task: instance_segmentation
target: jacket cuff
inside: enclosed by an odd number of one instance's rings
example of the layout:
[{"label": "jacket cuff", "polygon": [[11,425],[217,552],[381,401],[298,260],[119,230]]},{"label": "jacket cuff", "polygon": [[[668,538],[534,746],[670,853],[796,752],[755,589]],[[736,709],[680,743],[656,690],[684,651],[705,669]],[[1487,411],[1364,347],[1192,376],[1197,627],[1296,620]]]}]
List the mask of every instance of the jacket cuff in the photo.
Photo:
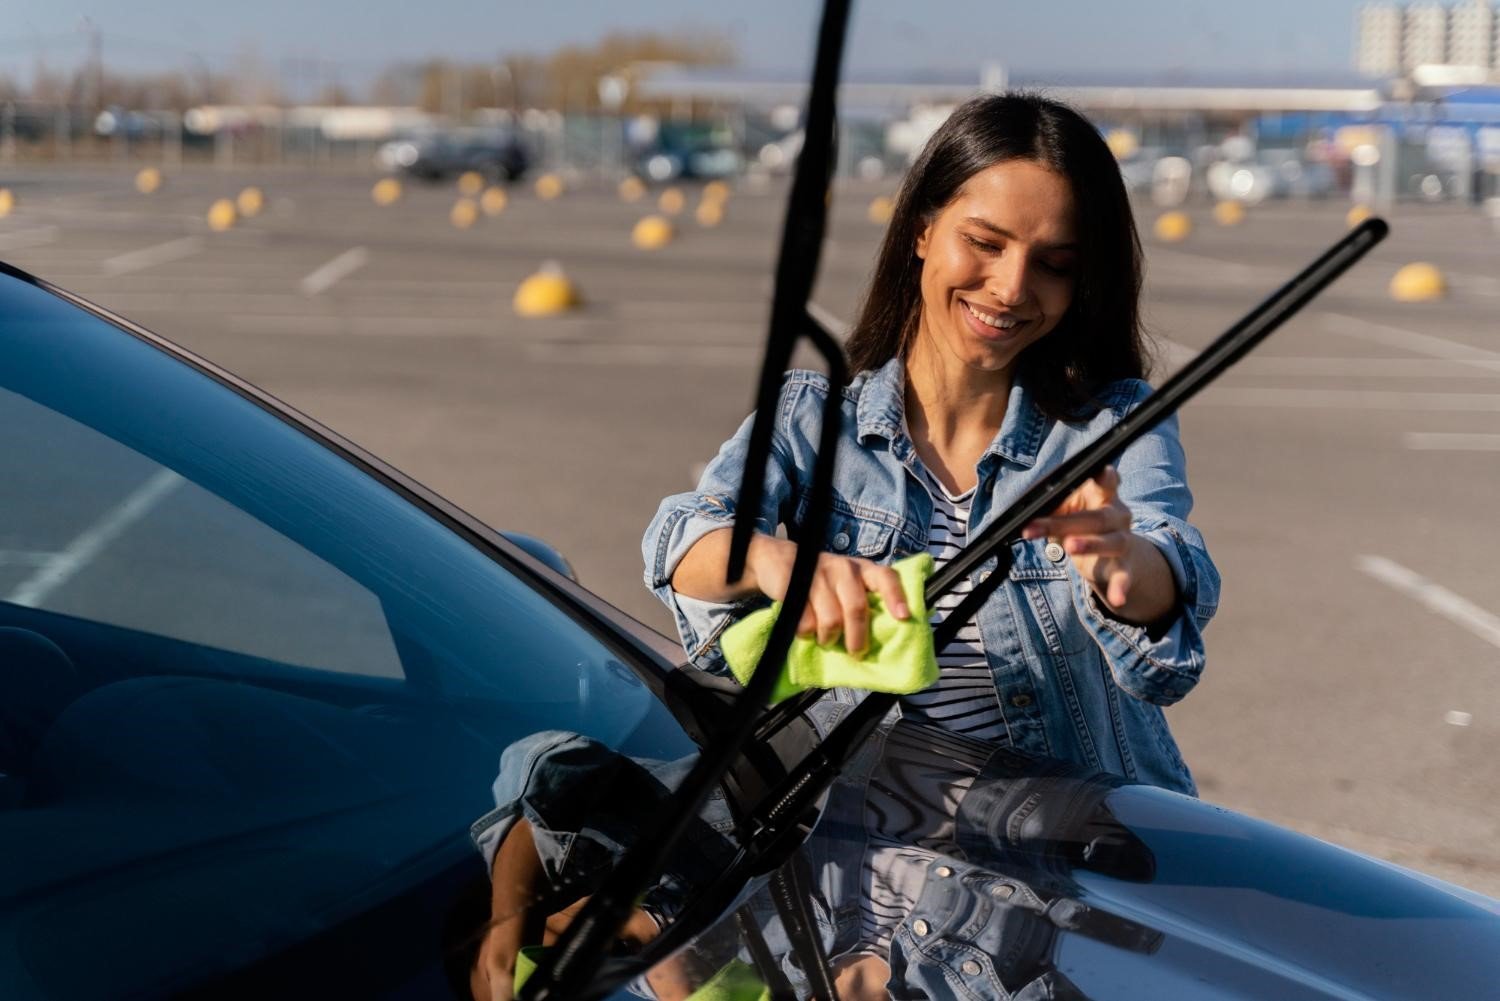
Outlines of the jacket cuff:
[{"label": "jacket cuff", "polygon": [[1171,705],[1182,699],[1197,683],[1205,663],[1204,646],[1196,615],[1186,614],[1190,605],[1185,601],[1180,603],[1176,616],[1164,630],[1153,630],[1118,619],[1106,610],[1088,583],[1076,574],[1072,577],[1074,601],[1083,623],[1100,647],[1116,684],[1135,699],[1160,705]]},{"label": "jacket cuff", "polygon": [[1201,630],[1217,611],[1218,572],[1209,561],[1194,530],[1190,540],[1181,528],[1169,521],[1159,521],[1152,524],[1137,524],[1132,526],[1132,531],[1152,542],[1162,553],[1172,571],[1180,601],[1185,608],[1191,609],[1195,620]]},{"label": "jacket cuff", "polygon": [[500,845],[518,820],[524,816],[531,824],[536,849],[548,878],[556,881],[562,872],[573,837],[571,833],[551,830],[544,818],[531,801],[536,791],[538,772],[549,758],[561,752],[585,747],[584,739],[564,731],[542,731],[515,742],[502,753],[499,770],[492,787],[493,800],[497,806],[474,822],[469,831],[471,840],[483,858],[487,873],[491,871]]},{"label": "jacket cuff", "polygon": [[[707,534],[734,525],[734,499],[716,493],[678,495],[665,502],[646,535],[647,542],[645,583],[671,611],[684,649],[693,663],[701,668],[722,674],[728,672],[717,646],[720,634],[739,617],[770,603],[761,597],[733,603],[709,602],[679,594],[671,587],[671,578],[682,558]],[[756,530],[768,534],[775,530],[762,518],[756,521]]]}]

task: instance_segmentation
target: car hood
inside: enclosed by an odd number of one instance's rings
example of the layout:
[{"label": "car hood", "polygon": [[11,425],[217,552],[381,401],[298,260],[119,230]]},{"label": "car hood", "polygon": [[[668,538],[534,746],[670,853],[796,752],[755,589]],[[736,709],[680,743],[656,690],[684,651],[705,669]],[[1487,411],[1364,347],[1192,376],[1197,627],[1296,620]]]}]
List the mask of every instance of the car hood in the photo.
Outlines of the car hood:
[{"label": "car hood", "polygon": [[[835,788],[815,829],[794,860],[811,882],[807,894],[822,948],[833,963],[868,946],[872,895],[881,911],[900,910],[889,947],[893,997],[996,996],[1118,998],[1337,998],[1486,996],[1500,976],[1500,902],[1188,796],[997,749],[976,776],[925,763],[918,779],[909,762],[856,763]],[[801,965],[777,909],[743,893],[736,912],[696,938],[697,969],[722,970],[732,938],[741,957],[767,954],[802,994]],[[890,809],[890,790],[903,782],[911,810]],[[906,877],[880,870],[891,859],[904,859]],[[881,890],[882,880],[907,884],[903,895]],[[925,781],[927,793],[909,793]]]}]

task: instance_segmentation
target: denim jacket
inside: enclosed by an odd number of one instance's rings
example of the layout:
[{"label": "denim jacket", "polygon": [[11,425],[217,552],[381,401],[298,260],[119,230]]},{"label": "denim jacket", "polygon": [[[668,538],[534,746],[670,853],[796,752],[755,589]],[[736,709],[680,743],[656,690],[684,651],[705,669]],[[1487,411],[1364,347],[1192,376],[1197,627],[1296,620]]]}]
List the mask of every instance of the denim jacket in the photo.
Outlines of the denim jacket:
[{"label": "denim jacket", "polygon": [[[1058,759],[1193,795],[1197,792],[1160,709],[1186,696],[1205,667],[1201,630],[1216,611],[1220,580],[1199,532],[1186,521],[1192,504],[1175,415],[1131,446],[1119,459],[1120,497],[1132,512],[1132,530],[1157,544],[1173,569],[1181,602],[1175,619],[1152,631],[1109,614],[1064,554],[1055,561],[1045,556],[1045,539],[1015,542],[1008,579],[981,608],[977,617],[1011,747],[1025,753]],[[932,504],[904,418],[904,368],[900,358],[859,376],[845,389],[831,512],[823,548],[884,563],[926,549]],[[664,499],[643,540],[646,584],[672,609],[685,648],[694,662],[709,671],[725,671],[717,638],[751,603],[714,604],[676,594],[669,581],[682,556],[704,535],[732,524],[751,423],[748,419],[708,465],[696,490]],[[1122,380],[1105,388],[1096,417],[1070,424],[1045,417],[1022,382],[1013,384],[1002,426],[977,465],[978,483],[970,516],[970,532],[976,535],[1045,474],[1114,424],[1151,392],[1143,380]],[[757,529],[770,535],[782,524],[791,538],[799,539],[828,382],[820,373],[794,369],[783,378]],[[821,726],[831,725],[859,696],[836,691],[817,715]],[[975,571],[975,582],[988,576],[994,560]]]}]

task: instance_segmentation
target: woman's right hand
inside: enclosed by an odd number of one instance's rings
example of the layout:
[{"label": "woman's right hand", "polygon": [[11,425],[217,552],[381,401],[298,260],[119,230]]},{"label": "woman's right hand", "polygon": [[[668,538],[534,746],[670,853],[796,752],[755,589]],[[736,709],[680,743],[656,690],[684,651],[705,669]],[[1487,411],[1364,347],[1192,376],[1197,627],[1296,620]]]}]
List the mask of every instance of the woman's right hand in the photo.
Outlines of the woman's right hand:
[{"label": "woman's right hand", "polygon": [[[819,557],[807,604],[798,625],[798,635],[826,645],[843,636],[845,649],[856,656],[867,647],[869,634],[869,592],[880,595],[887,609],[898,619],[907,619],[910,614],[899,575],[893,569],[862,558],[823,553]],[[789,585],[797,547],[794,542],[757,533],[752,539],[747,556],[747,566],[758,589],[773,600],[783,601]]]}]

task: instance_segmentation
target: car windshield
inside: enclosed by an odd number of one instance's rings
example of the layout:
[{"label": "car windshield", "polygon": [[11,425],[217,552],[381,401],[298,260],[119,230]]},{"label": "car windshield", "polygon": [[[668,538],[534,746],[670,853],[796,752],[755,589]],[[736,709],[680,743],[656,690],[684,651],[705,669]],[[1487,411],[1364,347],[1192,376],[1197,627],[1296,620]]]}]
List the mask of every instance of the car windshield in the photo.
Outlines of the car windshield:
[{"label": "car windshield", "polygon": [[[501,751],[528,734],[563,728],[627,753],[679,758],[693,747],[614,648],[568,615],[537,586],[372,475],[217,381],[45,290],[7,275],[0,282],[0,640],[0,897],[8,952],[1,974],[10,997],[152,995],[204,983],[360,920],[392,942],[375,978],[415,977],[437,952],[425,945],[475,879],[485,881],[468,830],[491,807]],[[382,907],[416,896],[420,906],[381,926]],[[78,929],[111,926],[112,932],[90,941],[80,963]]]}]

